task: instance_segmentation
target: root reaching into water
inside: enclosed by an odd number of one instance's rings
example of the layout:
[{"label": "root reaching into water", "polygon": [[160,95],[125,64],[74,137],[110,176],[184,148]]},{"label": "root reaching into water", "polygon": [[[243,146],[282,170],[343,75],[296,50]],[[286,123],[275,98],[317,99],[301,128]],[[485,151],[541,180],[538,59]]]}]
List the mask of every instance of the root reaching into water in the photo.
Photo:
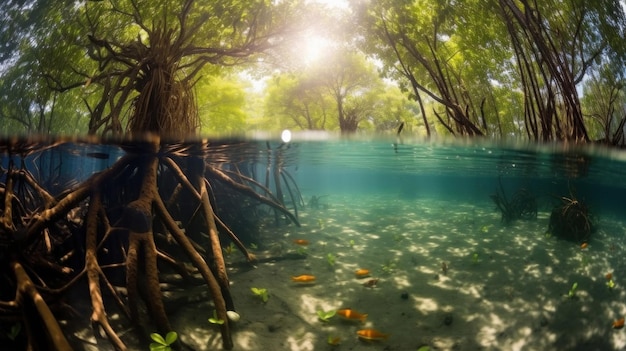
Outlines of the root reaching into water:
[{"label": "root reaching into water", "polygon": [[[159,261],[165,262],[184,278],[188,278],[190,271],[181,262],[187,260],[201,276],[210,293],[219,318],[225,321],[220,330],[224,349],[231,349],[233,345],[227,311],[235,308],[230,292],[219,233],[227,235],[249,261],[255,260],[241,241],[216,214],[212,189],[218,183],[274,209],[298,225],[297,219],[283,205],[271,198],[263,195],[209,164],[201,156],[190,156],[185,159],[173,156],[155,139],[139,150],[133,150],[109,168],[91,177],[55,198],[36,182],[27,170],[10,168],[6,173],[6,182],[0,186],[3,195],[0,229],[0,267],[5,281],[10,271],[16,279],[2,282],[6,286],[14,286],[16,299],[12,300],[0,294],[0,309],[20,318],[25,299],[32,301],[50,339],[58,350],[71,349],[46,301],[78,287],[77,282],[86,279],[91,305],[91,321],[97,330],[101,328],[116,350],[125,350],[127,346],[108,320],[105,296],[110,296],[130,324],[141,324],[141,304],[145,306],[158,332],[164,335],[172,329],[167,316],[160,287]],[[178,219],[179,211],[164,202],[172,196],[181,199],[175,203],[188,204],[198,209],[193,216],[203,223],[199,231],[209,233],[208,249],[199,247]],[[175,245],[162,245],[157,232],[163,230],[172,237]],[[126,296],[121,295],[117,286],[124,281]],[[161,187],[162,178],[176,183]],[[50,271],[52,266],[57,275],[38,273]],[[188,164],[184,172],[181,164]],[[18,253],[8,257],[9,251]],[[22,316],[22,324],[29,321]],[[177,257],[181,251],[185,257]],[[120,272],[125,279],[119,279]]]}]

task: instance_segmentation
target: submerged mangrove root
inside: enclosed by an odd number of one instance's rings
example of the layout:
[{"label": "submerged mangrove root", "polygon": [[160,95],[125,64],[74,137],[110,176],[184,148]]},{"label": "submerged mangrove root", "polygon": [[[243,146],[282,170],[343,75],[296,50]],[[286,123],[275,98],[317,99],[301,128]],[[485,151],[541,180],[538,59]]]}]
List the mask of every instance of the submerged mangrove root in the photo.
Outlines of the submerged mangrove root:
[{"label": "submerged mangrove root", "polygon": [[[45,291],[47,296],[57,296],[66,292],[82,280],[86,279],[92,306],[91,323],[103,330],[116,350],[126,350],[126,345],[109,322],[103,294],[109,294],[126,317],[135,324],[140,321],[139,304],[144,303],[158,331],[163,335],[172,330],[167,316],[160,287],[158,262],[162,261],[173,267],[184,278],[190,276],[182,264],[167,251],[169,246],[159,247],[159,239],[154,230],[156,224],[168,231],[177,247],[199,272],[211,295],[219,318],[225,321],[220,330],[224,349],[232,349],[233,343],[226,310],[234,310],[224,258],[218,233],[227,234],[250,262],[255,258],[215,212],[211,180],[270,207],[282,213],[298,226],[297,218],[272,197],[262,195],[218,169],[208,165],[204,159],[197,158],[195,167],[201,171],[188,178],[175,159],[163,151],[157,139],[142,145],[141,153],[134,150],[120,159],[111,167],[90,177],[70,190],[54,198],[24,169],[15,171],[12,164],[6,172],[6,184],[0,184],[0,193],[3,197],[0,210],[0,249],[5,249],[4,242],[11,248],[20,251],[2,268],[14,273],[16,290],[14,302],[0,297],[0,310],[16,312],[24,308],[22,302],[27,298],[32,301],[55,348],[62,351],[71,349],[56,320],[39,291]],[[185,198],[178,201],[197,205],[199,211],[193,216],[202,216],[203,230],[208,233],[210,249],[201,248],[188,236],[163,200],[182,194],[184,189],[191,199]],[[125,300],[114,285],[107,269],[114,267],[123,268],[124,280],[127,295]],[[175,181],[170,194],[159,189],[158,181],[165,174]],[[63,280],[48,281],[47,275],[38,273],[45,268],[60,273]],[[83,267],[68,267],[67,260],[81,252]],[[105,251],[118,253],[116,262],[99,262]],[[76,246],[82,239],[72,237],[79,234],[81,227],[85,234],[84,248]],[[82,223],[71,229],[71,220]],[[70,243],[69,247],[61,250],[59,245]],[[22,188],[15,187],[16,180],[20,181]],[[15,188],[29,191],[16,193]],[[51,255],[58,251],[62,257]]]},{"label": "submerged mangrove root", "polygon": [[595,228],[593,217],[588,208],[584,203],[578,200],[570,194],[570,197],[561,197],[561,204],[554,207],[551,213],[548,230],[551,233],[559,237],[579,243],[585,242],[589,240],[591,234]]},{"label": "submerged mangrove root", "polygon": [[522,188],[517,191],[509,201],[505,195],[501,180],[499,180],[499,187],[496,191],[496,193],[490,196],[501,213],[501,221],[508,224],[516,220],[521,219],[528,220],[537,218],[537,204],[535,196],[531,192],[526,189]]},{"label": "submerged mangrove root", "polygon": [[[36,286],[30,278],[20,263],[14,260],[11,265],[16,278],[17,286],[16,297],[14,303],[17,306],[21,306],[26,302],[23,300],[28,299],[33,304],[45,327],[47,333],[46,338],[51,344],[56,351],[70,351],[72,348],[62,332],[61,328],[46,302],[37,290]],[[31,321],[25,320],[27,326]],[[39,334],[33,337],[40,339]]]}]

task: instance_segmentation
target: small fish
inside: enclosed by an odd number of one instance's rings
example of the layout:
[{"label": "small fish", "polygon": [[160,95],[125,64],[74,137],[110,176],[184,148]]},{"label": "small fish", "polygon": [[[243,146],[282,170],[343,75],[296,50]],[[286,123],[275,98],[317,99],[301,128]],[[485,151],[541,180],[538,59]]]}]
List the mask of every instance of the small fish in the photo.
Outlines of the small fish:
[{"label": "small fish", "polygon": [[380,279],[371,279],[362,284],[365,288],[366,287],[372,288],[376,286],[379,280]]},{"label": "small fish", "polygon": [[357,278],[364,278],[370,276],[370,272],[368,269],[364,269],[362,268],[355,271],[355,274]]},{"label": "small fish", "polygon": [[588,244],[587,242],[583,242],[580,246],[581,250],[586,250],[588,248]]},{"label": "small fish", "polygon": [[366,319],[368,315],[367,314],[363,314],[349,308],[344,308],[346,309],[341,309],[336,312],[336,314],[342,317],[343,319],[348,320],[358,321],[365,322]]},{"label": "small fish", "polygon": [[624,326],[625,322],[625,318],[621,318],[613,322],[613,328],[616,329],[622,329]]},{"label": "small fish", "polygon": [[312,275],[308,275],[304,274],[306,275],[292,276],[291,279],[292,281],[300,283],[310,283],[315,281],[316,279],[316,277]]},{"label": "small fish", "polygon": [[448,264],[447,266],[446,262],[442,262],[441,265],[441,269],[443,274],[446,275],[447,275],[448,269]]},{"label": "small fish", "polygon": [[293,240],[294,243],[298,245],[305,246],[309,245],[309,241],[304,239],[297,239]]},{"label": "small fish", "polygon": [[613,276],[612,277],[612,273],[607,273],[605,276],[606,279],[608,280],[612,280]]},{"label": "small fish", "polygon": [[387,340],[390,335],[390,334],[383,333],[378,331],[374,329],[362,329],[364,330],[359,330],[358,329],[357,334],[359,338],[365,340],[370,341]]}]

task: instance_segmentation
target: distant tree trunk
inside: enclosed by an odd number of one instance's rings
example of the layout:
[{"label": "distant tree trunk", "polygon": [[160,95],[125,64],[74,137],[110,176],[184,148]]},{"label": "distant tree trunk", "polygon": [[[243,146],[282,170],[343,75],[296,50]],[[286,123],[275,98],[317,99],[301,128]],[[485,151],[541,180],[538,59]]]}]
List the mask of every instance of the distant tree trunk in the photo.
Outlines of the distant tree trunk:
[{"label": "distant tree trunk", "polygon": [[[502,14],[510,35],[517,59],[518,67],[523,84],[525,96],[525,115],[528,136],[536,140],[556,140],[589,141],[576,86],[591,62],[600,52],[593,53],[588,57],[576,57],[578,51],[570,48],[584,45],[580,32],[568,33],[567,29],[571,27],[578,29],[580,25],[558,28],[550,27],[538,8],[531,6],[527,0],[514,1],[510,0],[499,0]],[[577,20],[584,21],[584,10]],[[579,70],[574,72],[575,67]]]}]

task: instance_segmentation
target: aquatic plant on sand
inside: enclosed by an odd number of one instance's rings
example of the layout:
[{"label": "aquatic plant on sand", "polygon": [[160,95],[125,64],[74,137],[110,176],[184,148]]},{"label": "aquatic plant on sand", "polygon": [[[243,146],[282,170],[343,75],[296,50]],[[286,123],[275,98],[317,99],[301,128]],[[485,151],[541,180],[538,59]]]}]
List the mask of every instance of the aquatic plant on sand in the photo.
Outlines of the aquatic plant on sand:
[{"label": "aquatic plant on sand", "polygon": [[560,204],[554,207],[551,212],[548,229],[549,232],[561,238],[579,243],[583,243],[589,241],[590,236],[595,229],[595,225],[593,217],[589,209],[585,203],[577,199],[570,190],[570,197],[562,196],[560,199]]},{"label": "aquatic plant on sand", "polygon": [[178,334],[173,331],[169,331],[165,337],[164,337],[158,333],[151,333],[151,338],[154,342],[150,344],[150,351],[171,351],[172,349],[171,345],[175,343],[178,338]]},{"label": "aquatic plant on sand", "polygon": [[499,179],[499,186],[496,190],[496,193],[490,196],[493,201],[501,213],[501,219],[503,223],[508,224],[516,220],[521,219],[528,220],[537,218],[537,206],[536,197],[528,190],[524,188],[521,188],[516,191],[510,199],[505,194],[501,179]]}]

